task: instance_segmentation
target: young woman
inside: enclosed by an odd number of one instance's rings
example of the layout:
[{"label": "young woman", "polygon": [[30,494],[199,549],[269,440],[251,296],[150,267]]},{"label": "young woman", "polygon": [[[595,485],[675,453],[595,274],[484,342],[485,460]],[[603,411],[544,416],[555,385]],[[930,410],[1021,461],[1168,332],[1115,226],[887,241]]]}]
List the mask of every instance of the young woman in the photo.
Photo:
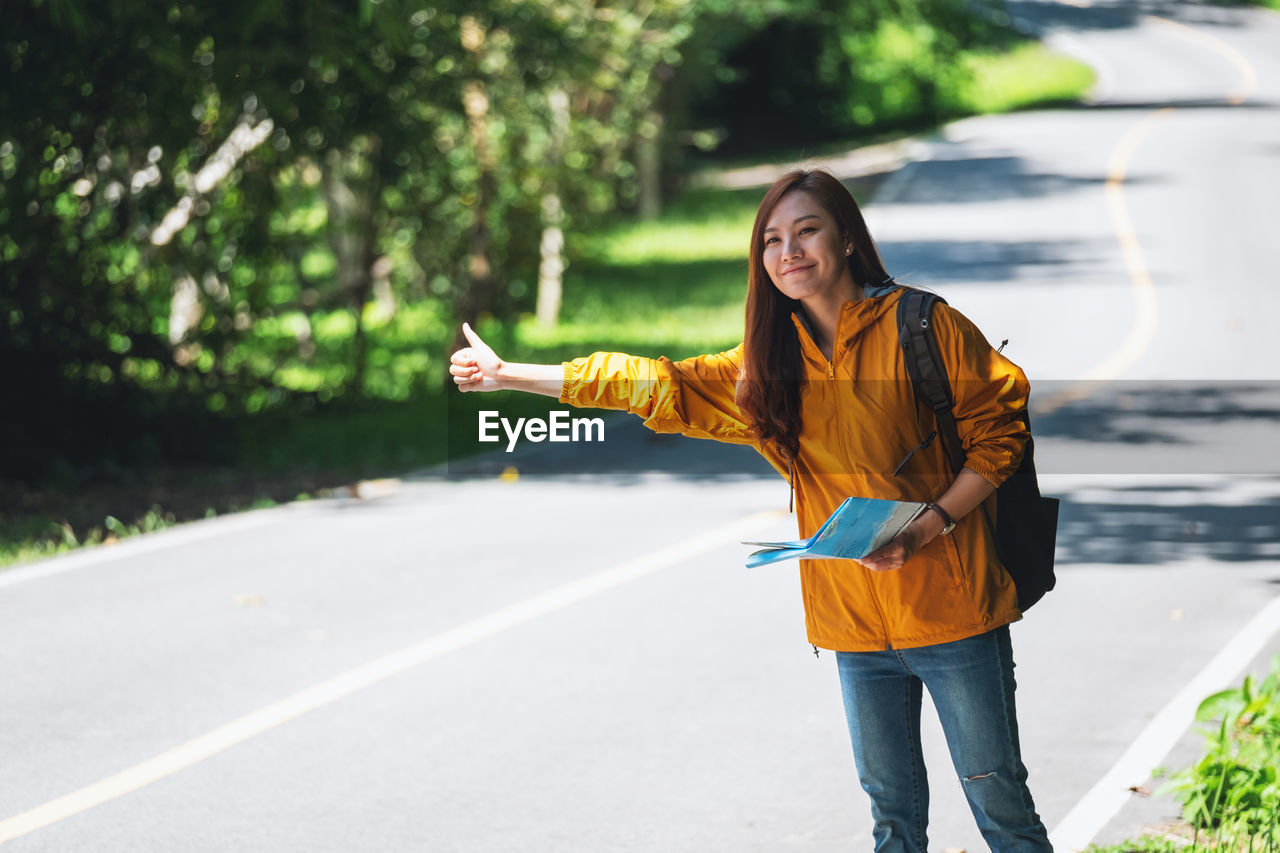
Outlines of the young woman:
[{"label": "young woman", "polygon": [[1009,624],[1020,618],[1015,587],[999,562],[979,507],[1017,466],[1027,434],[1021,418],[1030,388],[1021,369],[997,353],[968,319],[942,303],[934,308],[933,329],[952,385],[955,418],[967,459],[959,476],[952,477],[940,441],[925,440],[934,429],[932,412],[917,404],[898,343],[896,305],[904,290],[889,278],[854,199],[839,181],[822,171],[794,171],[780,178],[763,197],[751,235],[745,341],[734,350],[675,362],[601,352],[556,366],[505,363],[466,325],[470,346],[452,355],[451,373],[463,392],[514,388],[546,394],[572,405],[626,410],[642,416],[650,429],[752,445],[792,484],[801,537],[810,535],[848,495],[931,503],[929,508],[888,544],[859,561],[818,559],[800,561],[808,637],[813,645],[835,651],[858,775],[872,802],[876,851],[926,852],[928,795],[920,738],[922,688],[927,686],[938,712],[957,774],[983,836],[993,851],[1043,851],[1052,849],[1028,789],[1019,745]]}]

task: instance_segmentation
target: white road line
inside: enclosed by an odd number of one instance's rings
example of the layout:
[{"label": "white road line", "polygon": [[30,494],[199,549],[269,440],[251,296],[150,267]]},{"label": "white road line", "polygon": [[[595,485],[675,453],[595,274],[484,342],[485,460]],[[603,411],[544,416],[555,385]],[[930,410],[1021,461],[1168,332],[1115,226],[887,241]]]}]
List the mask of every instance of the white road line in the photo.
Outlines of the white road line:
[{"label": "white road line", "polygon": [[103,780],[0,822],[0,845],[144,787],[294,719],[420,665],[569,606],[736,541],[740,536],[757,533],[760,525],[783,515],[777,510],[752,515],[564,585],[489,614],[351,670],[235,720]]},{"label": "white road line", "polygon": [[299,503],[276,507],[186,523],[177,527],[153,532],[125,539],[114,545],[97,545],[64,555],[47,558],[33,564],[0,570],[0,589],[29,581],[40,579],[91,566],[148,553],[193,542],[259,527],[281,519],[280,512],[298,512]]},{"label": "white road line", "polygon": [[1116,763],[1077,804],[1050,833],[1051,845],[1059,852],[1083,850],[1132,797],[1129,787],[1142,784],[1193,722],[1195,712],[1203,698],[1218,690],[1224,689],[1263,648],[1280,627],[1280,597],[1274,599],[1247,623],[1172,699],[1147,726]]}]

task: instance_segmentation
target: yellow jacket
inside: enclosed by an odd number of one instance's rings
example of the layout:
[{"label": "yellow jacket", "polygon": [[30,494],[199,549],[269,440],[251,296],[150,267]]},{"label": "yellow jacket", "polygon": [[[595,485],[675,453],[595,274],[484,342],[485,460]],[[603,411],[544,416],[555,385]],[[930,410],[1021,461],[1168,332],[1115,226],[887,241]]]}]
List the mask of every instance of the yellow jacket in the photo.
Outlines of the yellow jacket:
[{"label": "yellow jacket", "polygon": [[[903,290],[894,290],[843,305],[838,321],[833,360],[828,363],[799,317],[794,317],[805,365],[799,457],[793,470],[800,537],[809,537],[847,496],[930,502],[943,494],[952,480],[939,437],[914,454],[898,476],[892,472],[934,429],[933,414],[916,402],[898,344],[896,306]],[[845,652],[917,647],[952,641],[989,631],[1020,618],[1015,587],[998,560],[980,508],[959,520],[952,534],[935,538],[897,570],[874,572],[852,560],[802,559],[800,569],[809,642],[816,646]],[[786,478],[786,461],[754,439],[733,397],[743,353],[741,345],[732,350],[677,362],[601,352],[565,363],[561,401],[576,406],[626,410],[642,417],[649,429],[754,446]],[[956,422],[967,455],[966,466],[997,486],[1018,466],[1027,434],[1019,413],[1025,408],[1030,386],[1020,368],[994,351],[978,329],[960,313],[941,302],[934,307],[934,329],[952,387]],[[994,495],[987,502],[994,520]]]}]

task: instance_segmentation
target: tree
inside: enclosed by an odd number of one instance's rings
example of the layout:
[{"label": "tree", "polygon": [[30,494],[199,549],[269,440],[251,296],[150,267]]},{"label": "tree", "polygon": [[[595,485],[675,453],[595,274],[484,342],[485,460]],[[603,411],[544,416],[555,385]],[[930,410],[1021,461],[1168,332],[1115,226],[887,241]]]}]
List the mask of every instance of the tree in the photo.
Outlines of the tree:
[{"label": "tree", "polygon": [[[261,411],[312,393],[321,398],[366,389],[365,307],[377,290],[382,301],[439,299],[465,318],[512,315],[532,302],[531,283],[542,259],[543,233],[636,202],[636,147],[660,90],[654,69],[675,65],[697,9],[693,0],[654,0],[606,5],[580,0],[419,7],[399,0],[305,3],[282,0],[232,0],[215,7],[177,0],[161,6],[113,0],[29,0],[14,3],[0,47],[0,258],[0,355],[10,367],[24,419],[14,425],[5,466],[26,469],[60,452],[74,459],[158,457],[210,449],[224,430],[217,416]],[[338,346],[312,334],[315,312],[348,311],[354,326]],[[289,339],[261,334],[274,322],[294,330]]]}]

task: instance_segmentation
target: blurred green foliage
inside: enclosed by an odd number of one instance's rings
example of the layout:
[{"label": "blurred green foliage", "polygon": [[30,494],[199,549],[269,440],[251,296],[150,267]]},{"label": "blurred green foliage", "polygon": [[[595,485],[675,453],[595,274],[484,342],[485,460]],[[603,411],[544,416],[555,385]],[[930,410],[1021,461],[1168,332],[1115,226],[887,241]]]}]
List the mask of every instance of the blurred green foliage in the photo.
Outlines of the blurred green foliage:
[{"label": "blurred green foliage", "polygon": [[[423,6],[393,0],[303,3],[260,0],[208,4],[21,0],[7,5],[5,34],[0,39],[0,230],[0,355],[11,374],[10,404],[21,416],[4,422],[2,471],[42,477],[56,458],[77,466],[103,459],[224,458],[235,451],[227,424],[242,417],[344,397],[403,400],[443,383],[442,352],[457,318],[512,317],[532,299],[546,188],[553,185],[572,221],[606,213],[634,194],[634,140],[647,134],[663,68],[675,65],[699,9],[691,0],[664,0],[605,8],[576,0]],[[561,103],[570,120],[558,131],[551,103]]]},{"label": "blurred green foliage", "polygon": [[[688,193],[659,220],[634,222],[657,162],[657,192],[677,198],[683,170],[702,156],[867,132],[975,107],[955,94],[976,77],[968,54],[1009,40],[999,0],[771,0],[745,5],[719,0],[433,2],[429,5],[391,0],[231,0],[215,5],[173,0],[13,0],[0,39],[0,360],[7,369],[6,417],[0,418],[0,478],[72,490],[82,480],[112,480],[125,470],[183,463],[282,471],[301,466],[365,472],[437,461],[444,432],[446,358],[464,318],[492,336],[507,357],[554,360],[602,346],[676,356],[734,344],[740,335],[745,242],[757,194]],[[551,327],[532,320],[543,233],[553,223],[566,231],[569,261],[559,322]]]},{"label": "blurred green foliage", "polygon": [[972,71],[963,58],[974,51],[1007,49],[1028,40],[1010,29],[1010,18],[1001,2],[967,2],[946,0],[794,0],[785,14],[767,15],[746,33],[728,27],[714,44],[721,60],[706,67],[719,85],[701,89],[694,106],[704,132],[716,127],[715,138],[724,138],[719,153],[748,154],[784,146],[825,144],[834,139],[849,139],[874,130],[924,128],[965,112],[958,102],[972,82]]},{"label": "blurred green foliage", "polygon": [[1056,103],[1075,103],[1093,84],[1096,77],[1090,68],[1068,57],[1049,54],[1037,43],[1023,43],[1008,51],[983,50],[968,52],[961,57],[961,63],[967,74],[967,84],[949,95],[949,109],[959,114],[999,113],[1012,111],[1034,105],[1042,107]]}]

